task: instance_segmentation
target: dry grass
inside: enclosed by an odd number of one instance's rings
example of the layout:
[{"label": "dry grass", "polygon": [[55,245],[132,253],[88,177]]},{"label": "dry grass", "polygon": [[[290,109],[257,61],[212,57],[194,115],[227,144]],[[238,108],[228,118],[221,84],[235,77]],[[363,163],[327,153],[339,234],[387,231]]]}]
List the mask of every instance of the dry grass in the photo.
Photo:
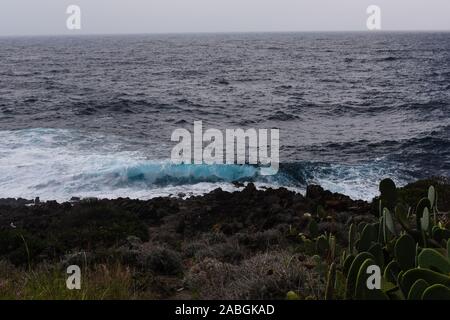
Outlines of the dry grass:
[{"label": "dry grass", "polygon": [[323,280],[314,271],[307,268],[296,256],[283,251],[259,254],[245,260],[240,265],[233,265],[208,258],[194,265],[189,271],[186,278],[186,284],[195,294],[194,298],[205,299],[285,299],[287,291],[294,290],[306,295],[318,298],[323,296]]},{"label": "dry grass", "polygon": [[13,268],[12,266],[7,263],[0,261],[0,299],[39,300],[92,300],[115,299],[131,299],[150,298],[150,296],[145,297],[145,293],[136,290],[136,283],[133,278],[133,273],[130,269],[119,264],[110,266],[102,265],[97,265],[82,273],[81,290],[68,290],[66,286],[67,274],[62,270],[44,265],[41,265],[30,271]]}]

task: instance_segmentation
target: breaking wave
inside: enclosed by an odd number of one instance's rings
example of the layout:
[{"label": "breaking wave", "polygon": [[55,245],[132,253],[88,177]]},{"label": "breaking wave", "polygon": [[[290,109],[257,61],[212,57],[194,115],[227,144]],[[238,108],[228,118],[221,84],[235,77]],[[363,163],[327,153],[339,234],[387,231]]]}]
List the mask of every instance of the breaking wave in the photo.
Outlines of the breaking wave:
[{"label": "breaking wave", "polygon": [[399,176],[399,172],[383,160],[362,164],[345,165],[306,161],[281,164],[279,174],[272,176],[261,176],[258,167],[249,165],[193,165],[189,164],[175,165],[168,160],[150,159],[140,151],[124,150],[120,143],[105,136],[87,136],[75,131],[60,129],[28,129],[22,130],[0,131],[0,198],[15,197],[30,198],[39,197],[46,200],[66,201],[73,197],[103,197],[108,198],[127,197],[144,199],[153,197],[183,194],[187,196],[206,193],[218,187],[230,191],[240,189],[246,182],[253,182],[260,187],[286,187],[300,192],[304,191],[307,184],[317,183],[332,191],[342,193],[358,199],[370,199],[377,194],[377,185],[380,177],[393,176],[400,184],[409,178]]}]

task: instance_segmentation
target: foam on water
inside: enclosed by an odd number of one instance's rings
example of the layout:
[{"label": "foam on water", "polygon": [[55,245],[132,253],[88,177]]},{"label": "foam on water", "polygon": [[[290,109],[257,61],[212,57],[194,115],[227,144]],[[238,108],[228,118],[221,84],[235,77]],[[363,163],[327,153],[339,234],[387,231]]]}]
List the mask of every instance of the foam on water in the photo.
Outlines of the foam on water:
[{"label": "foam on water", "polygon": [[112,136],[86,135],[78,131],[59,129],[25,129],[27,130],[0,131],[0,198],[19,197],[30,199],[38,197],[44,200],[54,199],[62,202],[73,197],[91,197],[110,198],[125,197],[145,199],[160,196],[178,195],[182,193],[186,196],[203,194],[219,187],[227,191],[240,190],[232,182],[253,182],[259,187],[286,187],[299,192],[304,191],[307,183],[317,183],[329,190],[349,195],[353,198],[370,199],[377,194],[377,185],[380,178],[390,174],[383,161],[362,165],[342,165],[318,163],[297,163],[289,166],[289,170],[282,169],[276,176],[261,176],[257,167],[246,165],[173,165],[167,160],[149,160],[143,151],[129,151]]},{"label": "foam on water", "polygon": [[379,194],[379,181],[385,177],[389,177],[393,179],[397,185],[404,185],[408,180],[398,175],[398,172],[388,167],[382,159],[380,159],[374,163],[355,165],[338,165],[334,164],[318,166],[314,173],[313,181],[320,185],[325,189],[347,195],[354,199],[359,199],[370,200]]},{"label": "foam on water", "polygon": [[252,166],[226,165],[174,165],[166,160],[149,160],[140,151],[121,151],[123,145],[107,142],[105,137],[84,136],[79,132],[55,129],[29,129],[13,131],[0,131],[0,197],[14,197],[33,198],[37,196],[43,199],[69,200],[72,196],[85,197],[105,197],[110,198],[121,197],[148,198],[159,196],[175,195],[182,192],[187,194],[198,195],[220,187],[230,191],[234,189],[232,182],[255,180],[259,174],[259,169]]}]

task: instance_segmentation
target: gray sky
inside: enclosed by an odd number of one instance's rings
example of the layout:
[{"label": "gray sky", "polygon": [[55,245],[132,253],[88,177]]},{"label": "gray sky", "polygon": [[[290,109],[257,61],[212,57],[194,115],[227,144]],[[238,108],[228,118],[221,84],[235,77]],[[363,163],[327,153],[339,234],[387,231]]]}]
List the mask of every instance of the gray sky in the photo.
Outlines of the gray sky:
[{"label": "gray sky", "polygon": [[[450,0],[0,0],[0,35],[68,34],[125,33],[213,32],[280,31],[325,31],[366,30],[366,8],[373,3],[381,8],[383,30],[450,30]],[[82,29],[78,31],[69,31],[66,27],[66,8],[72,4],[80,6],[82,11]]]}]

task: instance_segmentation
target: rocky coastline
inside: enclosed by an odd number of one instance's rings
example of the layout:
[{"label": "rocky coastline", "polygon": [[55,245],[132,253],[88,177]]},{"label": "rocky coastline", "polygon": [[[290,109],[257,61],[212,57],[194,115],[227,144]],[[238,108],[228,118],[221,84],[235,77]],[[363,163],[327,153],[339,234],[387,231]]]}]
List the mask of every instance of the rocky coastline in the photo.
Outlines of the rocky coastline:
[{"label": "rocky coastline", "polygon": [[[311,267],[313,252],[303,245],[302,238],[308,238],[311,231],[308,226],[312,218],[318,217],[317,232],[333,234],[340,246],[347,246],[348,225],[362,222],[371,223],[377,220],[377,201],[366,202],[328,191],[317,185],[309,185],[305,195],[282,189],[257,190],[251,182],[242,191],[230,193],[217,189],[206,195],[188,198],[157,198],[145,201],[122,198],[112,200],[102,199],[76,199],[65,203],[32,201],[21,199],[0,199],[0,297],[24,298],[27,286],[19,275],[33,270],[42,277],[54,273],[63,278],[65,266],[76,264],[84,267],[99,286],[108,284],[97,279],[100,268],[106,268],[114,276],[120,269],[121,283],[126,286],[108,298],[201,299],[282,299],[290,289],[304,292],[305,297],[323,295],[325,283],[324,275]],[[419,181],[399,189],[399,195],[407,203],[417,203],[429,186],[434,185],[442,196],[439,202],[440,211],[450,212],[450,185],[447,180],[439,178]],[[23,286],[23,291],[11,289]],[[96,292],[89,292],[92,297],[96,297]]]}]

